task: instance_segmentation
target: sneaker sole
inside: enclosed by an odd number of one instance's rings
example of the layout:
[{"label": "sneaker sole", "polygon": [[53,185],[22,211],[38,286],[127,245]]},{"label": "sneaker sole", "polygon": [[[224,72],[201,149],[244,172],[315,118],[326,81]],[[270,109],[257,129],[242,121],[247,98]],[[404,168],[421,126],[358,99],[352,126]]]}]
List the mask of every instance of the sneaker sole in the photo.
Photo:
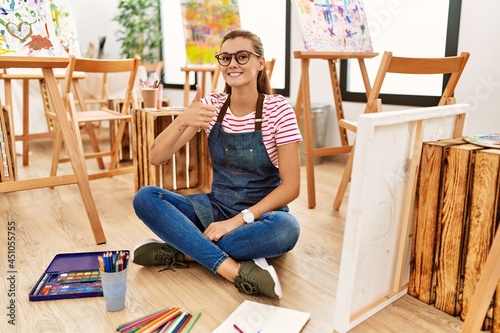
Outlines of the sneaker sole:
[{"label": "sneaker sole", "polygon": [[135,252],[138,248],[147,244],[156,243],[164,243],[164,242],[153,238],[150,238],[146,239],[137,244],[132,251],[130,258],[131,261],[134,262]]},{"label": "sneaker sole", "polygon": [[256,265],[265,270],[269,272],[275,283],[275,285],[274,289],[275,293],[278,297],[280,300],[282,297],[282,291],[278,276],[273,266],[268,264],[265,258],[261,258],[257,259],[253,259],[256,264]]}]

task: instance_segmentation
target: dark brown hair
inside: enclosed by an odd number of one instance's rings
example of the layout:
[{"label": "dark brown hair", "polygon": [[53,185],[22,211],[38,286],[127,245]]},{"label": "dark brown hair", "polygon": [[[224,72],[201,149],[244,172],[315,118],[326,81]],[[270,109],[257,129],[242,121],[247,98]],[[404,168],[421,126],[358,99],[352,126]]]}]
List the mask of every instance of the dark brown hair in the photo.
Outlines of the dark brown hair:
[{"label": "dark brown hair", "polygon": [[[260,38],[255,34],[247,30],[240,29],[236,29],[228,32],[222,39],[221,46],[228,40],[237,38],[239,37],[249,39],[252,43],[255,52],[263,57],[264,53],[263,45]],[[267,74],[267,70],[264,64],[264,69],[259,72],[257,78],[257,89],[260,94],[267,94],[269,95],[275,93],[271,87],[269,78]],[[230,94],[231,92],[231,87],[226,82],[225,85],[224,92]]]}]

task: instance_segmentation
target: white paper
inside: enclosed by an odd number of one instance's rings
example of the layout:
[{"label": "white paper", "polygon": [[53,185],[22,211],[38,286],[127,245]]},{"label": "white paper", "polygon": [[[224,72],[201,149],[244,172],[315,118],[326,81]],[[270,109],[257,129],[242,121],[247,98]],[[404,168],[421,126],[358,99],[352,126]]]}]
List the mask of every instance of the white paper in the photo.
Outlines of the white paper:
[{"label": "white paper", "polygon": [[213,333],[233,333],[237,332],[235,325],[244,333],[299,333],[310,318],[310,313],[308,313],[280,307],[263,304],[256,302],[245,300],[220,326],[213,331]]}]

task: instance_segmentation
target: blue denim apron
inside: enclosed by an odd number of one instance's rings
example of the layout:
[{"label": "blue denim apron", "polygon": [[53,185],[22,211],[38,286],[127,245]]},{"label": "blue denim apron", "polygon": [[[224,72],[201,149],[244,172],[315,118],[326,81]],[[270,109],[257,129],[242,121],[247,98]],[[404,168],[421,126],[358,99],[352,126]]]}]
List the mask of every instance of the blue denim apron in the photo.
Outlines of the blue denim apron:
[{"label": "blue denim apron", "polygon": [[[187,196],[193,206],[200,221],[206,228],[211,222],[226,220],[238,214],[243,210],[257,203],[275,189],[281,182],[279,171],[272,163],[265,147],[261,130],[262,122],[262,111],[264,95],[259,95],[256,107],[255,120],[255,131],[243,133],[225,133],[222,128],[222,121],[229,106],[230,96],[226,100],[220,111],[218,118],[209,135],[208,142],[213,172],[213,179],[211,192],[207,194],[196,194]],[[280,210],[288,212],[288,207],[284,206]]]}]

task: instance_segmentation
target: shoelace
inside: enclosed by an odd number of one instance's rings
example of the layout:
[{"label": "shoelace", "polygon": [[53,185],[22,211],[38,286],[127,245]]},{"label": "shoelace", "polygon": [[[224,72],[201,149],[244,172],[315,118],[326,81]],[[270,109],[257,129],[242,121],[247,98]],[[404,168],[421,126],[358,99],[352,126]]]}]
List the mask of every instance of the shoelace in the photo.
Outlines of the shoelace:
[{"label": "shoelace", "polygon": [[186,263],[182,262],[178,262],[176,259],[175,252],[172,248],[168,247],[161,247],[159,251],[157,252],[156,253],[155,257],[155,261],[164,261],[166,266],[166,267],[158,271],[161,272],[166,270],[170,270],[175,271],[174,267],[175,268],[184,269],[189,267]]},{"label": "shoelace", "polygon": [[245,293],[249,295],[256,294],[260,293],[258,286],[258,281],[252,277],[251,276],[247,276],[243,277],[240,276],[239,278],[237,277],[238,280],[241,279],[241,281],[237,281],[238,283],[238,290]]}]

